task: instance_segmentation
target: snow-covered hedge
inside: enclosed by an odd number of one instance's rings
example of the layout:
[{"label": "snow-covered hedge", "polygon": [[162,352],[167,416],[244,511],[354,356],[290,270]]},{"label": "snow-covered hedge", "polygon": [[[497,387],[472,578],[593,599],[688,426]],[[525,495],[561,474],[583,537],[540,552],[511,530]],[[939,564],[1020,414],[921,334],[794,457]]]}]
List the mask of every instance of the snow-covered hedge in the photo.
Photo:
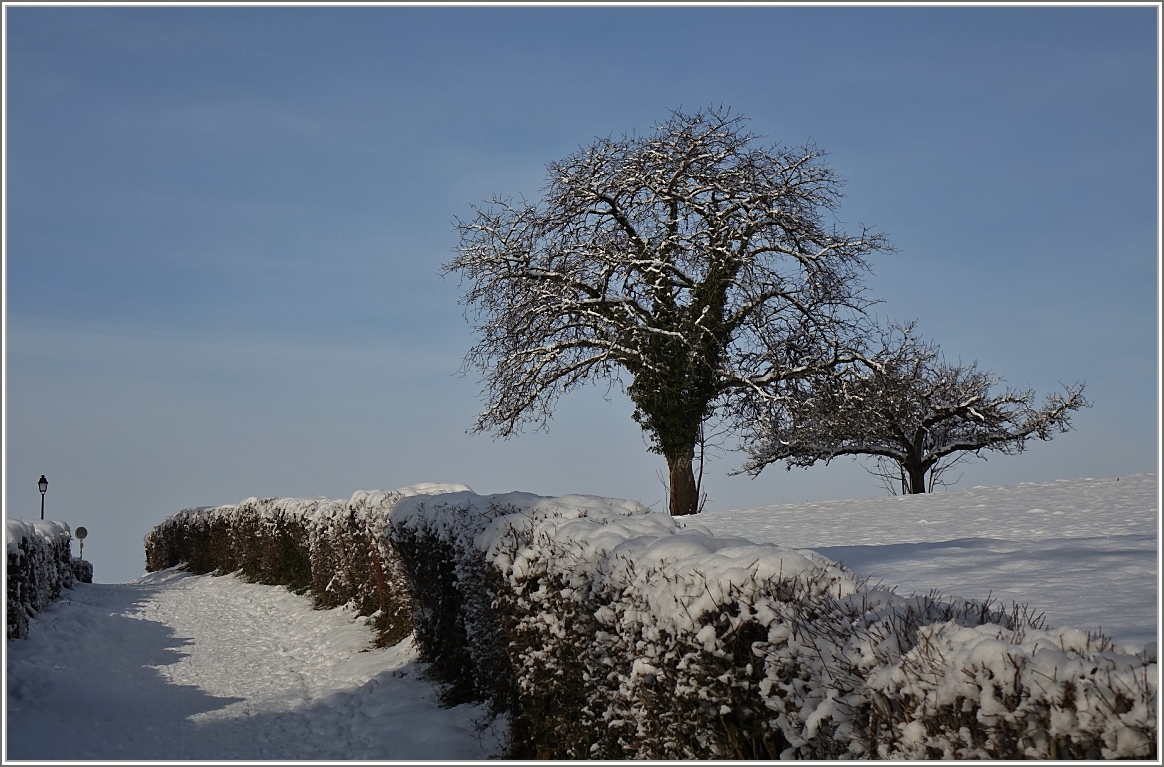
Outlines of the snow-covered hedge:
[{"label": "snow-covered hedge", "polygon": [[[28,635],[30,619],[61,595],[62,591],[72,587],[75,581],[92,582],[92,564],[71,556],[71,530],[67,524],[57,521],[28,521],[8,519],[6,523],[7,565],[7,639],[23,638]],[[87,581],[79,576],[83,573],[88,575]]]},{"label": "snow-covered hedge", "polygon": [[91,562],[75,557],[71,561],[71,567],[75,580],[82,583],[92,583],[93,571],[93,566]]},{"label": "snow-covered hedge", "polygon": [[982,603],[902,596],[866,586],[845,569],[815,554],[715,536],[628,502],[580,496],[553,499],[521,494],[489,496],[464,493],[404,498],[391,514],[391,538],[414,588],[416,638],[423,657],[447,687],[450,701],[485,698],[510,715],[511,758],[1068,758],[1155,757],[1157,665],[1154,652],[1116,653],[1107,642],[1070,629],[1051,631],[1022,609],[1003,611]]},{"label": "snow-covered hedge", "polygon": [[549,498],[519,493],[480,497],[463,486],[428,486],[356,493],[348,500],[249,499],[237,505],[179,512],[146,536],[147,568],[154,571],[183,562],[194,572],[242,572],[255,580],[312,590],[319,607],[355,602],[364,614],[376,613],[386,642],[413,631],[422,657],[443,684],[447,703],[484,699],[509,718],[511,758],[1065,758],[1156,757],[1156,651],[1118,652],[1104,639],[1070,629],[1050,630],[1025,610],[872,589],[839,565],[809,551],[791,551],[713,534],[629,502],[585,496]]},{"label": "snow-covered hedge", "polygon": [[311,591],[317,607],[324,608],[353,603],[362,615],[373,616],[383,645],[398,641],[412,632],[412,606],[403,571],[385,535],[389,514],[397,501],[410,494],[468,489],[463,485],[437,485],[429,483],[393,491],[358,491],[350,499],[336,500],[279,498],[250,498],[237,504],[182,510],[151,530],[145,538],[146,570],[152,572],[180,564],[195,573],[242,573],[245,577],[264,584],[285,585],[297,591]]}]

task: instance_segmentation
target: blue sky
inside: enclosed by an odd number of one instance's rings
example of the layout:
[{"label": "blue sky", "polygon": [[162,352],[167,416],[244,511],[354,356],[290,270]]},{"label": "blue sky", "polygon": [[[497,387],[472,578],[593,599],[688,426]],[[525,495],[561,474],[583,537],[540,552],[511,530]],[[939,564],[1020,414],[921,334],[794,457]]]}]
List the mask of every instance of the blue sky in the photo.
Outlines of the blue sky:
[{"label": "blue sky", "polygon": [[[473,338],[455,277],[438,276],[456,243],[452,220],[495,193],[537,198],[548,164],[603,135],[647,131],[673,108],[728,104],[773,144],[818,143],[847,185],[838,218],[845,228],[868,224],[887,234],[898,252],[875,257],[868,284],[881,316],[913,320],[951,356],[973,361],[1041,394],[1082,379],[1095,406],[1076,417],[1076,430],[1015,457],[998,456],[966,467],[961,487],[1155,471],[1158,463],[1158,76],[1156,8],[789,8],[446,8],[6,7],[5,514],[28,519],[39,514],[38,476],[48,475],[47,515],[89,528],[86,550],[100,581],[124,581],[143,571],[141,540],[150,527],[181,508],[271,495],[336,497],[425,481],[464,481],[480,492],[588,493],[662,502],[662,459],[647,452],[624,395],[596,388],[564,398],[549,431],[501,441],[466,433],[480,404],[477,380],[456,375]],[[790,473],[772,466],[757,480],[729,476],[740,455],[726,452],[707,468],[710,509],[878,495],[882,488],[851,461]]]}]

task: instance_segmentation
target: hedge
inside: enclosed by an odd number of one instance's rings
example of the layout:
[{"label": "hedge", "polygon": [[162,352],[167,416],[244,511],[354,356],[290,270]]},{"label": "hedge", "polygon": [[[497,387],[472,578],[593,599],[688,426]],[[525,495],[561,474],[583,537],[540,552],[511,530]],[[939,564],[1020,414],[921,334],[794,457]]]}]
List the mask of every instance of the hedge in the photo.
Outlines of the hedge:
[{"label": "hedge", "polygon": [[484,700],[509,723],[509,759],[1003,758],[1155,758],[1157,667],[1154,645],[1137,652],[1116,649],[1107,638],[1067,628],[1051,629],[1029,609],[926,595],[901,596],[859,580],[851,572],[811,551],[791,551],[709,533],[626,501],[580,496],[546,498],[523,493],[477,496],[462,486],[418,486],[394,492],[364,491],[343,502],[253,498],[232,506],[182,511],[146,537],[148,570],[184,563],[192,572],[239,572],[256,581],[311,591],[320,608],[352,602],[378,619],[383,643],[411,634],[447,704]]},{"label": "hedge", "polygon": [[71,556],[71,530],[66,523],[55,521],[28,521],[7,519],[6,525],[7,562],[6,579],[7,600],[6,605],[7,639],[28,637],[30,619],[77,582],[92,582],[92,565],[88,562]]},{"label": "hedge", "polygon": [[189,572],[223,574],[237,572],[251,581],[271,585],[284,585],[300,593],[310,592],[317,608],[323,609],[352,603],[360,615],[372,617],[381,646],[394,644],[412,633],[412,601],[400,560],[383,534],[390,511],[398,500],[412,493],[465,488],[461,485],[445,486],[424,484],[393,491],[360,491],[345,500],[274,498],[250,498],[237,504],[182,510],[151,530],[145,538],[146,570],[151,572],[182,564]]},{"label": "hedge", "polygon": [[1155,758],[1157,665],[1154,646],[1137,653],[1117,652],[1108,640],[1071,629],[1051,630],[1029,610],[929,595],[905,597],[869,585],[820,555],[715,536],[626,502],[580,497],[550,499],[520,494],[485,497],[466,493],[404,499],[392,513],[391,538],[413,580],[417,644],[455,703],[467,699],[489,700],[510,718],[511,758],[561,759],[960,758]]}]

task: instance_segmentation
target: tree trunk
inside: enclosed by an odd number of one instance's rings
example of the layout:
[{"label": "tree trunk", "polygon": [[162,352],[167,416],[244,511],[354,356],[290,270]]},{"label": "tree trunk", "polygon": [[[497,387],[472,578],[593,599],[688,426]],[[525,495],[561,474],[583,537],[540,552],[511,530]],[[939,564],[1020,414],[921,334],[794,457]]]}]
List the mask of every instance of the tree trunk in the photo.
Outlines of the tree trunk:
[{"label": "tree trunk", "polygon": [[922,467],[907,466],[909,484],[910,486],[909,490],[911,494],[919,494],[926,493],[926,469]]},{"label": "tree trunk", "polygon": [[668,455],[667,460],[669,472],[669,488],[670,494],[669,509],[671,516],[680,516],[698,513],[698,488],[694,478],[693,463],[694,448],[693,447],[677,455]]}]

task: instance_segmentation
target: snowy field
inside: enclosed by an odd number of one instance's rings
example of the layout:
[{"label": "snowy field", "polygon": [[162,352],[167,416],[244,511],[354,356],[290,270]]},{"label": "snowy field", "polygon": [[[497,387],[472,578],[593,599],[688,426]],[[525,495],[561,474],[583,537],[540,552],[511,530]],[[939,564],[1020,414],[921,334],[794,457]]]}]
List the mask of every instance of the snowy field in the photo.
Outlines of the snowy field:
[{"label": "snowy field", "polygon": [[[274,587],[244,583],[232,576],[218,578],[165,571],[119,585],[81,584],[32,620],[28,639],[7,642],[6,758],[71,760],[476,759],[495,753],[502,733],[485,726],[481,707],[439,708],[432,685],[422,679],[411,641],[389,649],[370,649],[373,632],[349,610],[314,611],[308,598]],[[952,491],[930,495],[830,502],[709,513],[691,521],[692,526],[792,548],[811,548],[901,592],[926,592],[1024,602],[1046,613],[1051,624],[1103,631],[1122,644],[1138,648],[1157,639],[1157,533],[1159,509],[1155,474]]]},{"label": "snowy field", "polygon": [[718,535],[737,535],[790,548],[809,548],[903,594],[936,590],[947,596],[1025,603],[1046,615],[1050,624],[1101,632],[1137,650],[1157,639],[1158,558],[1157,533],[1159,514],[1157,479],[1153,473],[1115,478],[1066,480],[1001,487],[981,487],[919,495],[801,504],[707,513],[696,521]]}]

